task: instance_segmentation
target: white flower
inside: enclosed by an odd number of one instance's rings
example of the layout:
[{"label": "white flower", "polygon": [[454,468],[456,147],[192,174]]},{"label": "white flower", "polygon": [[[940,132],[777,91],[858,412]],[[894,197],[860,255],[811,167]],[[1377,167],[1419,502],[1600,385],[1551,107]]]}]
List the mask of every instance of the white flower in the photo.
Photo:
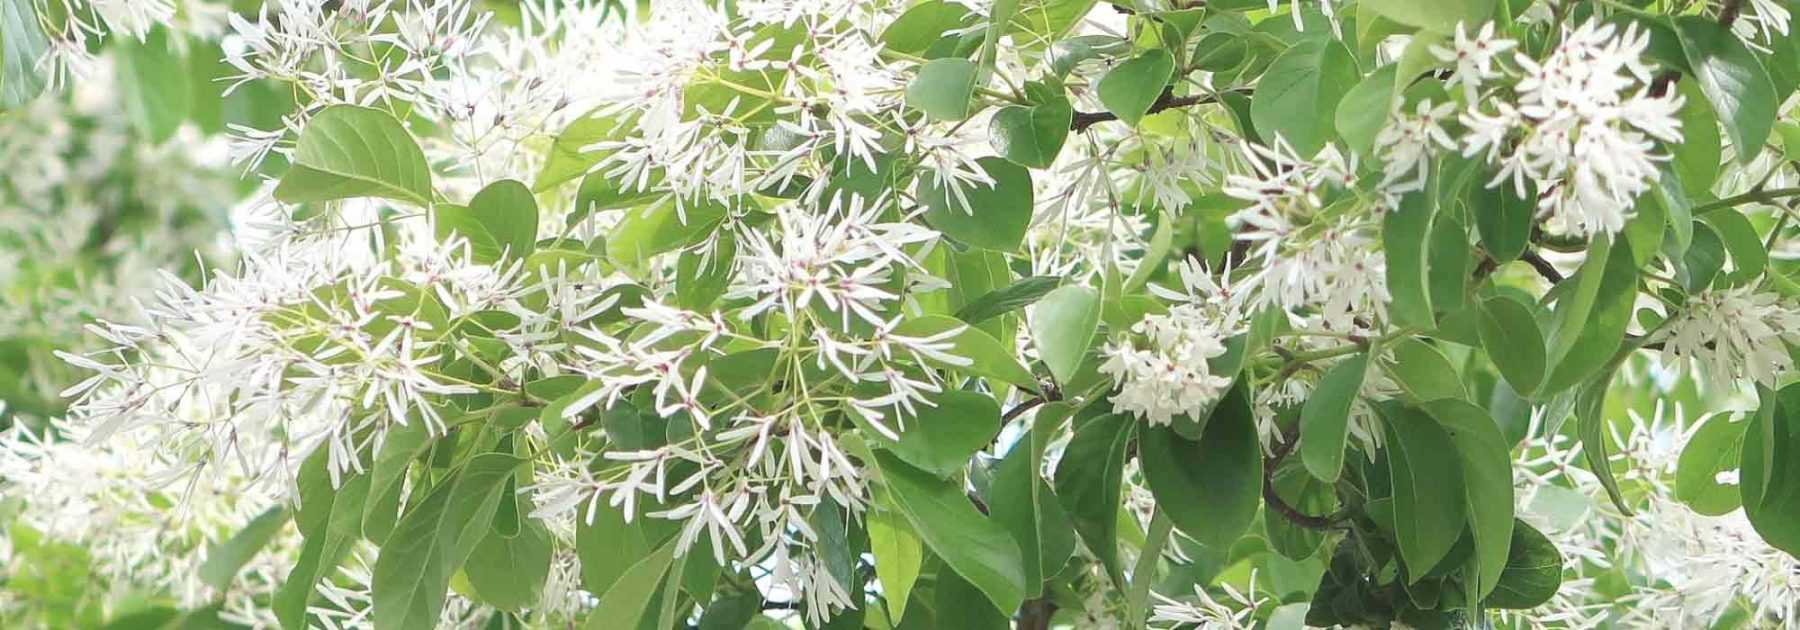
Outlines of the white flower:
[{"label": "white flower", "polygon": [[[1593,19],[1566,33],[1562,42],[1541,62],[1521,53],[1514,56],[1519,69],[1517,104],[1495,100],[1491,113],[1475,102],[1458,119],[1471,131],[1461,139],[1464,156],[1482,155],[1502,168],[1489,183],[1490,188],[1510,179],[1520,195],[1526,194],[1525,180],[1536,182],[1541,207],[1549,212],[1551,229],[1581,235],[1617,232],[1623,228],[1633,202],[1659,178],[1658,163],[1669,158],[1655,152],[1655,140],[1673,144],[1681,139],[1678,112],[1683,98],[1674,94],[1657,97],[1648,94],[1652,71],[1642,58],[1650,37],[1633,23],[1620,33],[1615,25]],[[1521,136],[1514,144],[1506,140],[1515,134]]]},{"label": "white flower", "polygon": [[1701,370],[1711,377],[1741,381],[1746,380],[1772,387],[1780,373],[1793,370],[1792,358],[1784,343],[1800,343],[1800,304],[1784,300],[1774,293],[1757,291],[1751,286],[1705,291],[1691,296],[1684,308],[1655,335],[1655,340],[1661,341],[1671,363]]},{"label": "white flower", "polygon": [[1448,83],[1463,86],[1466,102],[1475,103],[1478,92],[1483,83],[1504,76],[1494,70],[1495,60],[1498,55],[1517,46],[1517,41],[1494,36],[1494,22],[1486,22],[1475,37],[1469,38],[1465,23],[1458,23],[1452,46],[1431,45],[1428,50],[1442,62],[1455,63],[1455,70]]},{"label": "white flower", "polygon": [[1430,100],[1421,100],[1412,115],[1398,113],[1390,118],[1388,123],[1375,138],[1375,150],[1384,162],[1381,185],[1384,192],[1395,194],[1424,190],[1432,161],[1438,150],[1456,150],[1457,144],[1443,128],[1442,124],[1454,110],[1454,103],[1446,102],[1433,107]]},{"label": "white flower", "polygon": [[1112,398],[1116,411],[1129,412],[1153,425],[1168,425],[1176,415],[1202,411],[1221,397],[1233,379],[1212,373],[1209,361],[1225,354],[1225,339],[1241,332],[1244,327],[1238,301],[1228,283],[1216,283],[1204,269],[1191,263],[1182,269],[1186,295],[1162,289],[1162,294],[1186,301],[1172,306],[1167,314],[1149,315],[1133,326],[1132,333],[1145,337],[1147,344],[1141,350],[1132,339],[1105,345],[1106,360],[1099,369],[1117,381],[1119,390]]}]

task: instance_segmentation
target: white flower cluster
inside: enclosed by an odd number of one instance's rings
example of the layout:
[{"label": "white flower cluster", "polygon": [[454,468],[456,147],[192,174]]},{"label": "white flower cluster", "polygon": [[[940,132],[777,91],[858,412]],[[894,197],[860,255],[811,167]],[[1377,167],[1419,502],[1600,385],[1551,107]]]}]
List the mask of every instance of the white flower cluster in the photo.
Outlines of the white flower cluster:
[{"label": "white flower cluster", "polygon": [[1226,353],[1225,340],[1242,332],[1247,327],[1241,312],[1246,294],[1234,289],[1229,278],[1215,280],[1211,271],[1189,260],[1180,268],[1184,291],[1179,292],[1158,288],[1157,293],[1174,303],[1166,314],[1150,314],[1133,326],[1132,332],[1145,338],[1146,345],[1142,349],[1132,339],[1109,344],[1103,349],[1107,359],[1099,369],[1119,382],[1118,392],[1111,397],[1116,411],[1132,413],[1154,425],[1169,425],[1176,416],[1206,409],[1223,395],[1234,379],[1214,372],[1211,362]]},{"label": "white flower cluster", "polygon": [[1793,369],[1793,358],[1786,345],[1800,343],[1800,305],[1773,292],[1760,290],[1750,285],[1703,291],[1690,296],[1687,303],[1655,334],[1654,339],[1663,343],[1663,354],[1670,363],[1703,372],[1714,377],[1774,386],[1778,376]]},{"label": "white flower cluster", "polygon": [[[1461,26],[1452,47],[1432,46],[1432,53],[1443,62],[1456,64],[1455,82],[1464,88],[1467,103],[1456,119],[1467,129],[1460,137],[1462,154],[1500,167],[1488,186],[1510,183],[1521,198],[1535,192],[1552,228],[1579,235],[1616,233],[1623,228],[1632,203],[1653,185],[1667,156],[1657,152],[1656,141],[1675,143],[1681,139],[1678,111],[1684,100],[1677,94],[1652,94],[1653,69],[1642,58],[1651,36],[1633,24],[1622,29],[1596,18],[1566,31],[1557,46],[1541,61],[1521,53],[1513,55],[1514,68],[1495,57],[1517,43],[1492,37],[1491,23],[1477,37],[1467,37]],[[1494,79],[1511,78],[1510,85]]]},{"label": "white flower cluster", "polygon": [[1386,284],[1386,264],[1380,241],[1380,211],[1386,203],[1363,203],[1346,199],[1354,185],[1357,166],[1354,158],[1348,159],[1331,145],[1309,160],[1298,156],[1290,145],[1278,138],[1271,147],[1245,143],[1242,156],[1248,172],[1226,176],[1224,193],[1252,204],[1231,217],[1242,226],[1235,236],[1253,244],[1248,261],[1258,268],[1239,291],[1250,295],[1254,307],[1272,306],[1296,315],[1321,315],[1323,324],[1346,333],[1356,326],[1354,319],[1365,314],[1385,319],[1385,304],[1390,300]]}]

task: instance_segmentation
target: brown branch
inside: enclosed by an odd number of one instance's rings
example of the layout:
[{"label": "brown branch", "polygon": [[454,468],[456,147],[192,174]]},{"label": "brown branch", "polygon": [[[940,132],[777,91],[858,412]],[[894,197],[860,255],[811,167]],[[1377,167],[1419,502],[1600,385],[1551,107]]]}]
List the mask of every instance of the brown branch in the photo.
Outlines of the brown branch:
[{"label": "brown branch", "polygon": [[[1145,115],[1155,114],[1170,109],[1187,107],[1218,102],[1212,94],[1175,97],[1166,87],[1164,91],[1152,105]],[[1110,112],[1074,112],[1070,126],[1071,131],[1079,133],[1095,124],[1119,119],[1116,115]]]},{"label": "brown branch", "polygon": [[1047,597],[1041,597],[1028,600],[1021,605],[1018,626],[1018,630],[1048,630],[1051,626],[1052,619],[1058,608],[1055,602]]},{"label": "brown branch", "polygon": [[1333,529],[1339,519],[1329,516],[1314,516],[1305,514],[1287,503],[1275,490],[1274,475],[1281,461],[1293,451],[1298,441],[1299,425],[1297,424],[1282,433],[1283,441],[1274,450],[1264,463],[1262,495],[1267,506],[1291,522],[1304,528],[1318,530]]},{"label": "brown branch", "polygon": [[1041,405],[1046,402],[1046,399],[1041,397],[1031,399],[1020,404],[1005,412],[1002,418],[1003,424],[1017,417],[1026,411]]},{"label": "brown branch", "polygon": [[1654,77],[1648,89],[1648,95],[1653,98],[1661,98],[1668,94],[1675,84],[1682,76],[1680,72],[1675,70],[1666,70]]},{"label": "brown branch", "polygon": [[1719,23],[1725,27],[1730,28],[1741,14],[1743,7],[1743,0],[1724,0],[1719,15]]},{"label": "brown branch", "polygon": [[1535,251],[1529,249],[1521,254],[1520,260],[1531,265],[1538,274],[1553,284],[1561,283],[1565,278],[1551,263],[1543,258]]}]

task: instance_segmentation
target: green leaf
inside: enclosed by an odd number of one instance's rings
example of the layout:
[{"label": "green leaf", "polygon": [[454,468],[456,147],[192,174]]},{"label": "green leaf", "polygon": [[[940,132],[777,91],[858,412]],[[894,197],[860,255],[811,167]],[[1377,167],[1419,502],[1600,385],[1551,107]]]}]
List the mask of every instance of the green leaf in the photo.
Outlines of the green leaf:
[{"label": "green leaf", "polygon": [[1004,158],[1020,165],[1033,168],[1047,168],[1053,164],[1068,135],[1073,116],[1073,108],[1065,98],[1032,106],[1009,106],[996,111],[990,122],[989,143]]},{"label": "green leaf", "polygon": [[1387,260],[1386,271],[1388,287],[1392,298],[1388,310],[1395,321],[1407,325],[1429,327],[1435,323],[1430,297],[1428,293],[1426,256],[1427,244],[1434,207],[1427,195],[1421,192],[1411,192],[1403,196],[1397,209],[1386,214],[1383,219],[1382,238]]},{"label": "green leaf", "polygon": [[1689,80],[1676,83],[1677,93],[1685,100],[1677,114],[1681,125],[1681,142],[1669,145],[1674,170],[1681,179],[1682,188],[1690,190],[1711,190],[1721,167],[1721,141],[1718,120],[1702,90]]},{"label": "green leaf", "polygon": [[1536,320],[1528,307],[1515,300],[1503,296],[1488,299],[1480,304],[1478,330],[1484,348],[1502,376],[1518,395],[1528,397],[1534,392],[1545,377],[1548,364],[1544,342]]},{"label": "green leaf", "polygon": [[606,238],[606,254],[614,263],[623,267],[640,268],[651,257],[702,241],[716,230],[728,212],[724,206],[710,201],[683,203],[668,199],[644,208],[628,210]]},{"label": "green leaf", "polygon": [[999,380],[1029,391],[1037,391],[1039,386],[1035,378],[1009,351],[990,335],[959,320],[947,316],[928,315],[905,319],[890,334],[918,338],[926,338],[960,329],[960,332],[949,338],[955,344],[949,353],[973,362],[967,365],[955,365],[928,360],[942,367],[960,370],[976,375]]},{"label": "green leaf", "polygon": [[1800,558],[1800,384],[1791,384],[1777,392],[1759,387],[1760,406],[1744,433],[1741,453],[1740,484],[1745,513],[1755,529],[1768,544]]},{"label": "green leaf", "polygon": [[597,109],[573,120],[556,137],[532,186],[533,191],[542,192],[555,186],[586,174],[612,152],[603,150],[585,151],[587,147],[604,141],[621,139],[630,129],[630,125],[623,125],[616,117],[600,115]]},{"label": "green leaf", "polygon": [[977,511],[964,491],[961,481],[946,481],[914,467],[883,451],[876,451],[874,458],[895,505],[925,543],[954,570],[978,589],[1006,615],[1017,609],[1022,601],[1025,589],[1022,556],[1017,544],[1006,530]]},{"label": "green leaf", "polygon": [[1161,49],[1151,49],[1114,67],[1101,78],[1097,86],[1099,99],[1105,108],[1127,124],[1135,127],[1161,96],[1171,77],[1174,67],[1174,58],[1168,51]]},{"label": "green leaf", "polygon": [[1779,103],[1773,83],[1753,52],[1727,28],[1710,18],[1698,15],[1674,17],[1674,26],[1693,77],[1725,127],[1738,161],[1747,164],[1759,154],[1775,120]]},{"label": "green leaf", "polygon": [[377,109],[347,105],[334,105],[321,110],[309,120],[300,135],[292,164],[274,191],[275,198],[286,203],[306,203],[357,197],[376,197],[397,200],[423,207],[430,205],[433,196],[431,177],[423,153],[399,121],[386,112]]},{"label": "green leaf", "polygon": [[1434,346],[1418,339],[1406,338],[1393,343],[1389,349],[1393,360],[1387,366],[1389,373],[1412,399],[1420,402],[1445,398],[1468,399],[1468,394],[1462,380],[1453,364]]},{"label": "green leaf", "polygon": [[1359,82],[1344,95],[1334,114],[1335,127],[1347,146],[1357,153],[1366,156],[1371,155],[1376,137],[1388,121],[1392,108],[1398,64],[1390,64],[1380,68]]},{"label": "green leaf", "polygon": [[1421,2],[1414,0],[1366,0],[1358,6],[1369,8],[1379,15],[1397,23],[1443,34],[1453,33],[1459,23],[1472,31],[1479,25],[1488,20],[1496,5],[1496,0],[1449,0],[1430,2]]},{"label": "green leaf", "polygon": [[924,218],[928,224],[950,238],[973,247],[1001,252],[1012,252],[1018,249],[1030,225],[1034,206],[1034,193],[1031,176],[1026,168],[997,157],[988,157],[977,160],[984,172],[996,182],[990,187],[979,183],[965,184],[963,190],[966,206],[949,190],[939,185],[935,178],[928,177],[920,183],[919,199],[927,208]]},{"label": "green leaf", "polygon": [[[888,420],[888,426],[899,433],[898,441],[890,439],[878,430],[867,430],[864,435],[875,446],[881,447],[907,463],[941,478],[956,476],[967,466],[970,458],[993,440],[1000,427],[1000,410],[994,396],[975,392],[951,390],[928,396],[928,404],[919,406],[915,417],[904,422],[904,429]],[[865,426],[870,421],[857,414],[856,421]]]},{"label": "green leaf", "polygon": [[1608,450],[1608,423],[1603,413],[1606,394],[1620,362],[1613,361],[1608,363],[1598,376],[1583,386],[1576,397],[1574,413],[1578,422],[1578,435],[1585,459],[1591,472],[1596,476],[1617,508],[1627,516],[1633,513],[1624,500],[1612,470]]},{"label": "green leaf", "polygon": [[1490,607],[1508,609],[1525,609],[1534,608],[1546,602],[1555,595],[1562,581],[1562,556],[1553,543],[1538,530],[1522,520],[1515,520],[1506,567],[1496,587],[1483,603]]},{"label": "green leaf", "polygon": [[474,261],[485,264],[494,264],[502,259],[503,254],[517,261],[529,257],[535,248],[538,219],[538,210],[534,196],[524,184],[510,179],[496,181],[482,189],[467,206],[437,204],[432,208],[436,237],[443,242],[454,233],[467,239]]},{"label": "green leaf", "polygon": [[1257,132],[1271,143],[1276,136],[1284,138],[1301,157],[1313,156],[1334,137],[1334,120],[1339,101],[1362,79],[1353,59],[1341,43],[1331,38],[1309,38],[1293,46],[1276,58],[1258,83],[1249,111]]},{"label": "green leaf", "polygon": [[578,519],[576,527],[576,552],[581,564],[582,587],[592,593],[607,593],[638,559],[646,557],[658,548],[663,538],[658,533],[648,529],[650,522],[640,518],[636,524],[627,522],[621,509],[602,502],[598,504],[584,504],[581,515],[594,514],[591,524],[586,518]]},{"label": "green leaf", "polygon": [[1621,344],[1637,297],[1638,271],[1632,253],[1633,244],[1621,232],[1609,252],[1597,261],[1594,257],[1596,249],[1590,249],[1590,257],[1578,272],[1575,280],[1584,288],[1590,286],[1591,276],[1598,275],[1599,281],[1593,284],[1593,292],[1576,294],[1568,299],[1587,299],[1586,304],[1571,304],[1567,312],[1560,300],[1557,306],[1557,335],[1551,338],[1549,347],[1550,373],[1542,391],[1549,393],[1562,391],[1596,374],[1612,357]]},{"label": "green leaf", "polygon": [[137,130],[153,143],[159,144],[168,140],[186,119],[194,105],[187,64],[170,45],[167,28],[157,27],[150,30],[142,42],[129,38],[120,38],[116,69],[121,85],[121,96],[127,114]]},{"label": "green leaf", "polygon": [[878,502],[866,515],[871,551],[875,559],[876,574],[881,584],[881,591],[888,608],[890,618],[897,622],[902,619],[912,589],[919,575],[923,561],[923,546],[917,535],[897,511]]},{"label": "green leaf", "polygon": [[888,50],[909,55],[920,55],[924,53],[951,31],[965,26],[971,14],[967,8],[959,4],[940,0],[929,0],[913,6],[903,13],[882,32],[880,39]]},{"label": "green leaf", "polygon": [[49,43],[41,26],[33,0],[0,0],[0,110],[17,108],[36,97],[47,85],[47,78],[39,70],[39,61],[47,52]]},{"label": "green leaf", "polygon": [[1701,291],[1712,285],[1719,272],[1723,269],[1726,259],[1726,247],[1721,236],[1710,224],[1702,221],[1691,221],[1692,240],[1682,257],[1682,263],[1676,267],[1677,278],[1690,293]]},{"label": "green leaf", "polygon": [[1739,470],[1741,450],[1746,428],[1751,422],[1733,422],[1731,414],[1719,413],[1705,418],[1686,443],[1678,459],[1676,475],[1676,497],[1696,512],[1708,516],[1722,516],[1742,506],[1742,497],[1739,484],[1720,484],[1717,479],[1718,473]]},{"label": "green leaf", "polygon": [[1510,445],[1488,413],[1480,407],[1461,400],[1446,399],[1424,403],[1423,409],[1439,422],[1460,456],[1465,510],[1475,549],[1473,560],[1478,580],[1476,595],[1484,596],[1496,587],[1505,568],[1513,536],[1514,506]]},{"label": "green leaf", "polygon": [[1031,320],[1032,336],[1040,357],[1058,383],[1069,383],[1091,345],[1100,320],[1101,308],[1099,292],[1087,286],[1067,285],[1052,291],[1033,307]]},{"label": "green leaf", "polygon": [[929,61],[919,68],[917,76],[906,87],[905,100],[907,105],[924,112],[933,119],[943,121],[958,121],[966,119],[972,113],[973,99],[977,81],[978,68],[974,62],[960,58],[942,58]]},{"label": "green leaf", "polygon": [[1386,455],[1392,484],[1395,538],[1410,581],[1415,582],[1439,563],[1455,544],[1466,523],[1462,469],[1455,446],[1441,425],[1418,410],[1389,403],[1380,406],[1387,435]]},{"label": "green leaf", "polygon": [[1720,237],[1733,264],[1733,270],[1726,276],[1727,280],[1735,284],[1747,283],[1761,275],[1768,262],[1768,254],[1757,231],[1743,213],[1731,208],[1724,208],[1702,214],[1699,218],[1714,229]]},{"label": "green leaf", "polygon": [[1228,392],[1206,422],[1198,443],[1179,436],[1172,427],[1149,427],[1142,432],[1138,447],[1144,477],[1158,504],[1179,530],[1203,545],[1225,548],[1242,536],[1255,517],[1261,499],[1263,462],[1247,387],[1241,383]]},{"label": "green leaf", "polygon": [[635,562],[600,596],[599,603],[590,613],[583,629],[598,630],[640,628],[652,614],[651,610],[674,560],[674,551],[677,541],[671,540]]},{"label": "green leaf", "polygon": [[996,609],[994,604],[984,597],[982,592],[956,572],[946,572],[938,573],[935,594],[936,625],[940,628],[951,628],[973,630],[1006,630],[1010,628],[1009,615]]},{"label": "green leaf", "polygon": [[506,537],[495,531],[489,531],[476,546],[464,564],[463,570],[480,601],[504,610],[516,611],[537,606],[550,570],[553,547],[549,531],[535,519],[528,519],[515,537]]},{"label": "green leaf", "polygon": [[1032,276],[1020,279],[1005,287],[984,293],[966,304],[956,312],[955,317],[971,325],[979,324],[997,316],[1031,305],[1060,285],[1062,278],[1054,276]]},{"label": "green leaf", "polygon": [[[1491,189],[1484,188],[1482,178],[1475,178],[1468,189],[1469,209],[1473,214],[1482,247],[1498,264],[1517,260],[1528,244],[1535,210],[1535,194],[1520,197],[1510,184]],[[1533,186],[1526,191],[1532,193]]]},{"label": "green leaf", "polygon": [[265,511],[247,524],[237,533],[230,538],[209,548],[206,559],[198,569],[198,575],[204,583],[219,591],[226,591],[238,572],[286,525],[291,514],[282,506],[276,506]]},{"label": "green leaf", "polygon": [[1118,556],[1118,513],[1121,502],[1123,472],[1127,448],[1136,423],[1130,415],[1104,414],[1079,423],[1057,466],[1054,476],[1054,488],[1081,539],[1095,558],[1099,560],[1116,582],[1122,579]]},{"label": "green leaf", "polygon": [[676,290],[676,304],[685,309],[703,312],[725,293],[731,280],[737,254],[737,239],[735,234],[727,230],[720,232],[712,247],[685,251],[679,257],[675,284]]},{"label": "green leaf", "polygon": [[1072,522],[1049,485],[1040,474],[1046,443],[1071,412],[1066,403],[1054,402],[1047,404],[1038,411],[1031,428],[1022,434],[998,465],[988,492],[990,517],[1007,529],[1018,543],[1023,553],[1026,597],[1035,597],[1042,593],[1045,581],[1062,570],[1074,552],[1076,541]]},{"label": "green leaf", "polygon": [[1351,406],[1362,386],[1368,367],[1368,352],[1356,354],[1333,366],[1320,380],[1316,388],[1303,405],[1300,420],[1300,453],[1304,466],[1309,473],[1322,481],[1335,482],[1341,474],[1348,437],[1349,417]]},{"label": "green leaf", "polygon": [[372,580],[374,621],[378,630],[436,627],[451,577],[489,528],[499,502],[501,489],[520,461],[508,454],[489,453],[476,456],[455,473],[432,490],[430,494],[401,520],[376,561]]},{"label": "green leaf", "polygon": [[300,556],[273,597],[272,608],[283,629],[296,630],[307,628],[306,609],[313,597],[317,583],[331,573],[349,552],[357,540],[341,533],[349,528],[336,526],[338,522],[358,518],[361,506],[354,506],[346,499],[339,505],[339,493],[332,487],[329,469],[329,449],[317,448],[303,463],[297,475],[299,506],[294,520],[304,540]]},{"label": "green leaf", "polygon": [[415,421],[402,426],[395,426],[388,431],[377,454],[370,474],[371,483],[362,521],[363,534],[377,544],[383,544],[397,522],[405,474],[412,461],[422,455],[434,440],[424,422]]}]

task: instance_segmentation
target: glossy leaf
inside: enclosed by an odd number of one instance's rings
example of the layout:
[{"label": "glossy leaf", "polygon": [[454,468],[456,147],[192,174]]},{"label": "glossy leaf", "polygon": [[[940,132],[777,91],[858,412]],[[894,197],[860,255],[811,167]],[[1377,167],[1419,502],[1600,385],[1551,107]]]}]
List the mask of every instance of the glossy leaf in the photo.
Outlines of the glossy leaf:
[{"label": "glossy leaf", "polygon": [[504,255],[514,259],[522,259],[531,255],[537,239],[538,211],[534,196],[524,184],[514,180],[499,180],[482,189],[466,206],[439,204],[433,207],[434,225],[438,239],[442,241],[454,234],[467,239],[473,260],[487,264],[499,262]]},{"label": "glossy leaf", "polygon": [[1203,545],[1226,547],[1239,538],[1254,519],[1262,497],[1263,463],[1247,386],[1241,384],[1227,393],[1205,424],[1200,441],[1184,439],[1169,427],[1148,427],[1141,434],[1138,449],[1144,477],[1159,506],[1182,532]]},{"label": "glossy leaf", "polygon": [[1739,163],[1747,163],[1759,153],[1772,128],[1780,100],[1767,73],[1752,51],[1728,28],[1707,17],[1691,15],[1674,18],[1674,26],[1693,77],[1725,128]]},{"label": "glossy leaf", "polygon": [[1463,400],[1445,399],[1425,403],[1423,409],[1439,422],[1459,455],[1464,495],[1464,507],[1475,549],[1473,556],[1475,571],[1478,576],[1475,595],[1484,596],[1496,587],[1506,566],[1513,537],[1514,515],[1514,493],[1510,445],[1485,410]]},{"label": "glossy leaf", "polygon": [[968,118],[972,112],[978,72],[976,64],[966,59],[956,58],[943,58],[930,61],[919,68],[917,74],[906,88],[905,99],[908,106],[924,112],[933,119],[944,121],[958,121]]},{"label": "glossy leaf", "polygon": [[[912,466],[941,478],[949,478],[961,472],[975,453],[990,443],[1000,429],[1000,409],[993,396],[967,391],[946,391],[928,396],[927,404],[918,406],[916,416],[905,420],[904,427],[889,426],[899,434],[899,440],[893,440],[871,427],[865,434],[872,444],[881,447]],[[858,416],[859,423],[868,428],[870,422]],[[893,424],[894,418],[887,418],[884,423]]]},{"label": "glossy leaf", "polygon": [[1106,414],[1089,419],[1076,427],[1073,438],[1065,448],[1054,475],[1054,488],[1081,539],[1091,553],[1116,580],[1122,575],[1118,557],[1118,512],[1121,500],[1123,472],[1127,449],[1136,422],[1130,415]]},{"label": "glossy leaf", "polygon": [[1024,598],[1025,588],[1022,556],[1017,544],[1002,526],[979,513],[963,491],[962,483],[943,480],[878,450],[874,457],[894,504],[919,535],[920,539],[954,570],[978,589],[1000,610],[1007,614],[1017,609]]},{"label": "glossy leaf", "polygon": [[1386,432],[1386,454],[1393,494],[1394,525],[1396,540],[1410,579],[1416,581],[1445,556],[1456,542],[1466,523],[1462,469],[1455,446],[1444,429],[1432,418],[1417,410],[1393,404],[1381,406]]},{"label": "glossy leaf", "polygon": [[1535,528],[1520,519],[1514,524],[1507,564],[1496,587],[1483,604],[1493,608],[1516,609],[1534,608],[1548,601],[1559,590],[1562,580],[1562,556],[1552,542]]},{"label": "glossy leaf", "polygon": [[1752,422],[1734,421],[1730,414],[1720,413],[1704,418],[1698,429],[1690,436],[1677,461],[1675,496],[1699,514],[1711,516],[1720,516],[1735,510],[1743,504],[1739,483],[1721,484],[1718,479],[1719,474],[1739,470],[1741,450],[1746,428]]},{"label": "glossy leaf", "polygon": [[1065,98],[1032,106],[1009,106],[996,111],[990,122],[989,139],[995,151],[1008,160],[1020,165],[1033,168],[1048,168],[1054,162],[1068,135],[1073,116],[1073,109]]}]

